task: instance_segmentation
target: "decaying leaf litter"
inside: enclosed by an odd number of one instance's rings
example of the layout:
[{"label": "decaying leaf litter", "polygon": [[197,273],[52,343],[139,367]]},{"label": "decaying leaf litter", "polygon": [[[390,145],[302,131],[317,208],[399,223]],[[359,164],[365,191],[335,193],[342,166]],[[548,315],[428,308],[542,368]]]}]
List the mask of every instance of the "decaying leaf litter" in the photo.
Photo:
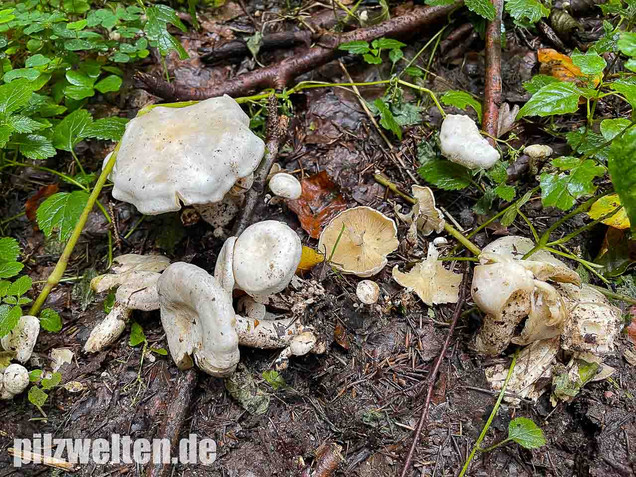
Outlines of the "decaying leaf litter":
[{"label": "decaying leaf litter", "polygon": [[[234,192],[199,201],[178,194],[180,212],[143,217],[116,188],[106,187],[99,196],[100,212],[91,212],[59,284],[51,282],[46,309],[37,317],[23,316],[1,344],[13,354],[3,354],[3,404],[3,449],[12,437],[47,431],[71,437],[101,437],[115,433],[172,438],[192,431],[215,438],[220,456],[211,468],[183,464],[177,473],[233,475],[407,475],[468,474],[631,475],[633,344],[621,333],[633,294],[629,232],[616,211],[622,198],[629,216],[629,177],[617,175],[634,146],[629,127],[630,75],[605,85],[633,52],[630,34],[602,23],[602,13],[614,20],[630,15],[617,4],[582,13],[575,8],[547,10],[546,6],[507,4],[505,46],[500,54],[493,34],[503,5],[470,2],[467,8],[490,19],[486,41],[468,26],[478,18],[459,5],[431,7],[335,4],[335,14],[345,24],[362,26],[344,38],[318,34],[318,25],[334,26],[332,8],[229,4],[200,10],[201,29],[176,36],[192,54],[185,62],[169,54],[165,67],[174,80],[166,90],[161,63],[148,59],[144,83],[153,93],[181,92],[157,98],[132,88],[116,98],[101,98],[122,117],[134,117],[140,107],[163,99],[204,98],[209,91],[245,96],[269,86],[290,86],[297,75],[298,86],[267,104],[269,92],[241,101],[250,127],[267,141],[267,148],[249,158],[255,181],[227,179]],[[47,211],[62,204],[72,219],[80,214],[89,193],[58,184],[63,192],[36,209],[37,228],[18,212],[57,192],[49,187],[76,173],[73,166],[56,175],[36,163],[15,169],[4,167],[3,236],[19,238],[19,245],[4,241],[3,267],[25,271],[5,292],[3,315],[14,321],[16,304],[25,306],[51,273],[62,251],[52,232],[72,241],[74,221]],[[244,257],[232,234],[249,242],[249,224],[271,221],[291,240],[284,250],[298,250],[281,262],[282,286],[240,281],[234,264]],[[209,358],[219,351],[200,344],[177,352],[167,310],[180,318],[180,284],[204,283],[197,292],[204,302],[218,299],[218,311],[196,310],[195,326],[235,326],[238,343],[226,343],[222,368]],[[114,143],[80,139],[101,136],[90,133],[68,139],[86,170],[96,171]],[[232,57],[233,66],[204,67],[198,51],[246,35],[251,40]],[[133,467],[86,465],[74,470],[79,474],[130,472]],[[91,277],[107,270],[111,250],[119,264],[114,274],[93,279],[93,289],[103,292],[124,283],[98,299],[90,289]],[[116,318],[106,344],[90,340],[107,315]],[[313,50],[278,48],[268,35],[278,33],[283,45],[314,42]],[[520,444],[486,452],[469,452],[476,439],[483,449],[512,441]],[[26,369],[35,369],[27,397],[21,395]],[[613,302],[583,281],[615,291]],[[315,25],[303,39],[284,31]],[[170,467],[143,469],[149,475],[170,475]],[[180,134],[154,125],[147,134]],[[621,198],[593,200],[614,188]],[[577,112],[551,122],[535,117]],[[99,118],[99,99],[85,105]],[[627,98],[627,102],[601,92],[603,87]],[[159,260],[147,268],[138,255]],[[43,467],[28,467],[18,472],[39,473]],[[279,237],[268,229],[256,237]],[[550,108],[556,91],[564,98]],[[43,330],[30,331],[38,317]],[[482,249],[480,264],[469,262]],[[213,202],[212,213],[199,206]]]}]

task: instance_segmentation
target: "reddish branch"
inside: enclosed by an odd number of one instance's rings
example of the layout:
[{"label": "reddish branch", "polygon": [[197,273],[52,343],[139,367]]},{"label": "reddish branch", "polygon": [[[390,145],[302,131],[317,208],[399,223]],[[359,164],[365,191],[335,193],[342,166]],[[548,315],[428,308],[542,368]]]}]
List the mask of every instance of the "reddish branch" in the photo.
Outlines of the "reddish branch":
[{"label": "reddish branch", "polygon": [[[501,28],[503,0],[491,0],[495,8],[496,14],[494,19],[489,24],[486,31],[486,61],[485,84],[485,96],[482,129],[489,135],[494,138],[498,137],[498,125],[499,109],[501,105],[502,99],[501,60]],[[490,143],[494,145],[494,139],[489,139]]]},{"label": "reddish branch", "polygon": [[293,79],[318,67],[332,60],[343,52],[338,50],[338,45],[352,41],[370,41],[382,37],[401,38],[421,32],[422,28],[444,18],[462,3],[458,2],[449,6],[427,7],[416,7],[410,12],[373,26],[342,34],[324,34],[315,46],[306,50],[299,54],[288,58],[275,65],[263,68],[241,75],[218,84],[214,84],[206,88],[190,88],[167,82],[161,78],[140,72],[136,76],[137,86],[168,101],[187,100],[201,100],[226,94],[234,97],[243,96],[255,91],[270,88],[280,90],[287,86]]},{"label": "reddish branch", "polygon": [[[301,44],[309,46],[312,38],[311,32],[307,31],[287,31],[264,35],[260,43],[259,51],[264,51],[284,47],[292,47]],[[217,47],[216,47],[201,55],[201,59],[207,63],[212,64],[218,63],[229,58],[238,57],[244,57],[250,53],[247,42],[243,40],[234,40]]]},{"label": "reddish branch", "polygon": [[417,446],[422,430],[426,422],[431,401],[438,373],[448,348],[464,303],[465,295],[467,286],[467,273],[465,272],[461,285],[458,300],[452,318],[450,327],[446,339],[438,357],[430,374],[428,380],[428,387],[427,394],[423,410],[414,433],[414,438],[403,467],[400,476],[405,477],[410,468],[416,446]]}]

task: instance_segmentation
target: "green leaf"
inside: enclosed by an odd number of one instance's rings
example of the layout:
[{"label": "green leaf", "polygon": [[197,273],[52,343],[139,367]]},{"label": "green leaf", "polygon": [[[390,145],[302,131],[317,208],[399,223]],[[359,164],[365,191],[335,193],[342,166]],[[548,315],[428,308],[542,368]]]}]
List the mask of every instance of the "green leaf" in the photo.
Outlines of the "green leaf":
[{"label": "green leaf", "polygon": [[623,95],[633,108],[636,108],[636,78],[626,78],[624,79],[620,79],[615,81],[610,84],[611,89],[612,89]]},{"label": "green leaf", "polygon": [[405,69],[404,72],[412,77],[416,78],[424,76],[424,72],[420,69],[412,66]]},{"label": "green leaf", "polygon": [[600,128],[601,133],[603,137],[607,142],[611,140],[626,129],[631,123],[629,119],[623,118],[616,118],[614,119],[606,119],[601,121]]},{"label": "green leaf", "polygon": [[576,50],[571,54],[571,58],[574,65],[580,68],[581,72],[587,75],[597,75],[603,72],[603,71],[607,65],[605,59],[595,52],[590,50],[584,54]]},{"label": "green leaf", "polygon": [[95,80],[82,72],[74,70],[71,70],[66,73],[66,79],[71,85],[83,87],[92,88]]},{"label": "green leaf", "polygon": [[468,9],[484,18],[489,21],[491,21],[495,18],[496,12],[494,7],[492,3],[488,0],[466,0],[465,4]]},{"label": "green leaf", "polygon": [[338,48],[340,50],[346,51],[352,54],[364,54],[369,52],[370,50],[369,44],[365,41],[353,41],[340,44]]},{"label": "green leaf", "polygon": [[14,296],[18,297],[23,295],[32,288],[32,279],[26,275],[19,278],[11,284],[7,291],[7,295]]},{"label": "green leaf", "polygon": [[627,56],[633,57],[636,56],[636,33],[632,32],[622,32],[618,41],[617,45],[620,51]]},{"label": "green leaf", "polygon": [[53,135],[53,144],[56,148],[71,152],[75,145],[81,141],[85,136],[86,131],[93,121],[89,112],[83,109],[79,109],[66,116],[55,128]]},{"label": "green leaf", "polygon": [[56,151],[49,139],[44,136],[32,134],[21,136],[11,141],[19,147],[20,152],[26,157],[32,159],[40,160],[55,156]]},{"label": "green leaf", "polygon": [[364,61],[369,64],[381,64],[382,60],[379,56],[375,56],[371,54],[364,54],[363,57]]},{"label": "green leaf", "polygon": [[107,295],[104,300],[103,305],[104,312],[108,314],[112,309],[115,303],[115,293],[114,291],[110,291]]},{"label": "green leaf", "polygon": [[69,98],[79,101],[93,96],[96,93],[92,87],[79,86],[75,86],[71,85],[64,88],[64,95]]},{"label": "green leaf", "polygon": [[455,3],[455,0],[425,0],[425,4],[431,6],[446,6],[451,5]]},{"label": "green leaf", "polygon": [[388,50],[404,48],[407,45],[397,40],[386,38],[380,38],[372,41],[372,47],[378,49],[390,49]]},{"label": "green leaf", "polygon": [[162,348],[158,348],[150,347],[149,350],[150,351],[157,354],[161,356],[166,356],[168,355],[168,351],[166,349]]},{"label": "green leaf", "polygon": [[381,118],[380,123],[384,128],[391,131],[400,139],[402,138],[402,132],[400,127],[389,108],[384,102],[381,98],[377,98],[373,103],[375,107],[379,110]]},{"label": "green leaf", "polygon": [[583,160],[576,158],[566,157],[553,161],[553,165],[563,170],[569,171],[569,174],[561,173],[549,174],[551,173],[543,173],[540,177],[540,182],[542,194],[542,200],[544,207],[553,206],[563,210],[569,210],[575,203],[577,199],[585,195],[593,194],[597,187],[592,182],[594,178],[604,175],[605,171],[604,167],[599,165],[593,160]]},{"label": "green leaf", "polygon": [[15,132],[20,133],[30,133],[43,128],[47,126],[26,116],[20,115],[11,115],[7,120],[7,124],[13,128]]},{"label": "green leaf", "polygon": [[60,315],[54,310],[50,308],[46,308],[40,312],[39,318],[41,327],[45,330],[49,332],[59,332],[62,328],[62,321]]},{"label": "green leaf", "polygon": [[546,17],[550,14],[550,10],[546,7],[538,0],[507,0],[505,3],[505,9],[516,21],[526,21],[533,24],[539,21],[542,17]]},{"label": "green leaf", "polygon": [[578,100],[582,93],[577,86],[571,83],[561,82],[545,85],[532,96],[530,100],[522,107],[517,116],[517,119],[527,116],[546,116],[576,112],[578,108]]},{"label": "green leaf", "polygon": [[100,119],[94,122],[86,129],[85,134],[86,137],[96,138],[106,140],[119,141],[122,137],[125,131],[125,127],[128,122],[127,118],[112,117]]},{"label": "green leaf", "polygon": [[431,159],[423,164],[418,170],[418,174],[429,183],[434,185],[439,188],[445,190],[458,190],[463,189],[469,186],[471,182],[471,177],[469,171],[462,166],[444,159]]},{"label": "green leaf", "polygon": [[504,184],[500,184],[494,189],[494,193],[499,197],[505,201],[510,202],[513,200],[516,194],[516,189],[512,186]]},{"label": "green leaf", "polygon": [[35,369],[29,372],[29,378],[30,382],[38,382],[43,374],[43,370],[39,369]]},{"label": "green leaf", "polygon": [[47,238],[50,236],[54,229],[59,230],[59,241],[64,242],[69,238],[75,225],[87,203],[89,195],[83,191],[75,191],[70,193],[56,193],[45,200],[37,209],[36,216],[38,225]]},{"label": "green leaf", "polygon": [[527,449],[534,449],[544,446],[546,442],[543,432],[532,420],[522,417],[513,419],[509,424],[508,433],[508,438],[512,440]]},{"label": "green leaf", "polygon": [[630,220],[632,232],[636,232],[636,169],[635,165],[636,151],[636,127],[633,126],[620,137],[614,140],[610,147],[608,161],[608,165],[613,185],[615,190],[619,195],[620,200],[625,209]]},{"label": "green leaf", "polygon": [[262,373],[263,379],[271,385],[274,390],[276,390],[287,387],[287,384],[284,379],[277,371],[273,370],[267,370]]},{"label": "green leaf", "polygon": [[6,336],[17,324],[19,320],[22,315],[22,310],[18,307],[11,307],[8,305],[4,304],[0,306],[0,338]]},{"label": "green leaf", "polygon": [[17,110],[27,104],[33,93],[29,81],[25,80],[17,80],[7,84],[0,85],[0,113],[8,114]]},{"label": "green leaf", "polygon": [[48,398],[48,394],[47,394],[42,390],[36,386],[32,386],[28,393],[28,399],[35,407],[41,408],[46,402]]},{"label": "green leaf", "polygon": [[109,75],[109,76],[100,81],[95,85],[95,89],[102,93],[112,92],[119,91],[123,81],[119,76],[115,75]]},{"label": "green leaf", "polygon": [[49,64],[51,60],[47,57],[41,54],[36,54],[26,59],[25,64],[26,67],[29,68],[35,67],[42,66]]},{"label": "green leaf", "polygon": [[16,261],[20,253],[20,248],[17,240],[13,238],[9,237],[2,237],[0,240],[0,262],[12,262]]},{"label": "green leaf", "polygon": [[132,347],[138,346],[140,344],[146,342],[146,337],[141,326],[136,322],[132,322],[131,329],[129,341],[129,345]]},{"label": "green leaf", "polygon": [[608,148],[602,146],[606,143],[606,139],[601,135],[583,127],[575,131],[568,132],[566,135],[567,142],[571,146],[573,150],[582,155],[589,154],[593,157],[606,161],[607,159]]},{"label": "green leaf", "polygon": [[29,81],[34,81],[40,76],[41,72],[34,68],[20,68],[11,70],[4,74],[3,79],[7,84],[17,79],[25,79]]},{"label": "green leaf", "polygon": [[22,263],[14,262],[0,262],[0,278],[10,278],[18,274],[22,270],[24,266]]},{"label": "green leaf", "polygon": [[61,381],[62,377],[61,373],[57,372],[53,372],[51,376],[52,377],[48,378],[42,379],[41,384],[43,390],[49,390],[53,388],[58,385]]},{"label": "green leaf", "polygon": [[556,77],[540,74],[538,74],[533,76],[530,80],[523,83],[523,86],[529,93],[534,94],[546,85],[561,82]]},{"label": "green leaf", "polygon": [[256,58],[260,49],[262,45],[262,35],[258,30],[256,33],[248,38],[246,42],[248,49],[254,58]]},{"label": "green leaf", "polygon": [[443,104],[456,107],[465,111],[468,106],[474,109],[478,116],[479,123],[481,122],[482,112],[482,107],[480,102],[467,93],[463,91],[449,90],[440,99]]},{"label": "green leaf", "polygon": [[397,62],[402,58],[403,58],[404,54],[401,49],[394,49],[389,51],[389,58],[392,63],[396,63]]}]

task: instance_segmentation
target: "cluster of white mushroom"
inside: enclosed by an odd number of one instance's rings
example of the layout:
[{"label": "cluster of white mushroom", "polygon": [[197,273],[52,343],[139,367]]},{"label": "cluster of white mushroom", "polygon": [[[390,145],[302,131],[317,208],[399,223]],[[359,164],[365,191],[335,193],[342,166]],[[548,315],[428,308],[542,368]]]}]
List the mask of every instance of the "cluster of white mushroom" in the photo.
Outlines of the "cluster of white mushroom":
[{"label": "cluster of white mushroom", "polygon": [[[0,341],[1,348],[13,354],[13,358],[21,363],[25,363],[31,358],[40,330],[40,325],[39,321],[36,317],[28,315],[23,315],[19,320],[16,326],[5,336]],[[4,400],[8,400],[23,392],[27,387],[29,383],[29,374],[27,369],[22,364],[14,363],[4,368],[0,368],[0,399]]]}]

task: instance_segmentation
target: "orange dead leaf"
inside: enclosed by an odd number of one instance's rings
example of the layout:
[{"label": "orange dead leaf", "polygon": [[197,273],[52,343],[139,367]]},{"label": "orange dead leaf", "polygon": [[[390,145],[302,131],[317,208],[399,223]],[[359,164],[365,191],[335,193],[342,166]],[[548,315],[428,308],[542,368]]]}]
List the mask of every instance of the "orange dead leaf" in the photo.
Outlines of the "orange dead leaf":
[{"label": "orange dead leaf", "polygon": [[36,219],[36,213],[39,206],[45,199],[54,194],[58,192],[58,184],[52,184],[41,188],[31,197],[25,202],[25,214],[32,223],[37,230]]},{"label": "orange dead leaf", "polygon": [[[552,76],[562,81],[577,82],[581,79],[587,77],[582,72],[578,66],[574,65],[570,57],[560,53],[553,49],[546,48],[537,50],[538,61],[540,62],[540,73]],[[593,79],[595,87],[600,81],[600,76]]]},{"label": "orange dead leaf", "polygon": [[321,171],[320,173],[301,180],[302,190],[301,198],[294,200],[287,200],[287,204],[290,209],[297,214],[302,227],[312,238],[318,239],[322,228],[336,215],[347,208],[344,198],[340,193],[338,187],[329,177],[325,171]]},{"label": "orange dead leaf", "polygon": [[335,327],[334,332],[334,338],[337,344],[338,344],[347,351],[350,346],[349,338],[348,338],[346,330],[339,322]]},{"label": "orange dead leaf", "polygon": [[632,343],[636,344],[636,306],[632,306],[629,311],[629,315],[632,319],[631,323],[627,326],[626,330],[629,338],[632,342]]},{"label": "orange dead leaf", "polygon": [[301,259],[296,271],[297,272],[307,271],[311,270],[314,266],[324,261],[324,256],[315,250],[309,247],[303,246],[302,249]]}]

